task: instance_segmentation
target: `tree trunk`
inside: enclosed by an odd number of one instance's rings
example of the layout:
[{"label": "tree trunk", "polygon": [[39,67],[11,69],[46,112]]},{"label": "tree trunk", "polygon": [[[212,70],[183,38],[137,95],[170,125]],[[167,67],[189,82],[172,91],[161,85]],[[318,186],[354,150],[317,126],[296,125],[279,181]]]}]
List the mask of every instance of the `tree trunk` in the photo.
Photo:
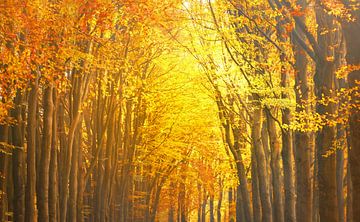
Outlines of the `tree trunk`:
[{"label": "tree trunk", "polygon": [[[338,208],[339,222],[344,222],[345,217],[344,212],[345,214],[344,201],[344,192],[343,187],[344,187],[343,183],[344,177],[344,152],[343,147],[339,147],[337,151],[336,152],[336,168],[337,188],[337,196]],[[340,140],[345,138],[338,138],[339,142]],[[338,130],[342,131],[341,129]]]},{"label": "tree trunk", "polygon": [[59,203],[58,201],[59,197],[58,186],[58,156],[57,143],[58,139],[57,132],[57,119],[58,115],[57,111],[58,103],[58,98],[56,89],[54,87],[53,94],[53,98],[54,108],[52,126],[52,132],[51,153],[49,171],[49,221],[51,222],[55,222],[59,221],[58,212]]},{"label": "tree trunk", "polygon": [[220,178],[219,180],[219,194],[217,208],[217,222],[221,222],[221,210],[223,195],[223,191],[222,182]]},{"label": "tree trunk", "polygon": [[[295,178],[294,161],[293,142],[292,131],[289,129],[282,129],[282,155],[284,175],[285,205],[284,219],[288,222],[296,222],[296,216],[295,205],[296,201],[295,190]],[[282,119],[283,124],[290,125],[290,112],[291,112],[289,108],[283,108]],[[289,84],[289,76],[282,66],[281,83],[282,87],[286,88]],[[282,93],[282,98],[287,99],[290,97],[287,93]]]},{"label": "tree trunk", "polygon": [[74,117],[69,128],[68,138],[66,146],[65,156],[64,157],[65,161],[63,162],[64,166],[64,168],[62,174],[61,186],[62,194],[61,192],[60,213],[60,221],[62,222],[66,222],[67,208],[68,204],[69,192],[69,181],[71,169],[73,146],[74,146],[75,134],[76,129],[81,121],[82,117],[82,115],[80,112],[76,112]]},{"label": "tree trunk", "polygon": [[75,132],[75,137],[72,150],[71,171],[70,175],[69,188],[69,203],[68,208],[69,206],[68,217],[68,221],[73,222],[75,222],[77,217],[77,207],[78,187],[78,163],[79,157],[78,159],[79,150],[81,149],[80,138],[81,136],[79,132],[80,132],[80,125],[79,125]]},{"label": "tree trunk", "polygon": [[44,104],[43,125],[44,123],[42,140],[41,153],[39,179],[39,190],[37,203],[39,212],[38,221],[45,222],[49,221],[49,201],[48,203],[49,198],[48,193],[49,195],[49,171],[51,152],[52,134],[53,124],[52,126],[53,116],[53,88],[49,86],[45,89],[44,94]]},{"label": "tree trunk", "polygon": [[244,206],[245,202],[243,201],[243,197],[241,192],[241,188],[239,184],[236,189],[236,222],[241,222],[248,221],[245,218],[245,211]]},{"label": "tree trunk", "polygon": [[[296,168],[297,195],[296,204],[296,217],[299,222],[312,222],[312,196],[311,171],[311,162],[312,158],[311,153],[311,149],[310,132],[305,132],[297,131],[295,132]],[[295,90],[297,107],[296,108],[296,112],[305,112],[307,115],[310,111],[308,102],[309,96],[309,90],[307,74],[307,65],[308,63],[305,51],[301,47],[298,42],[294,41],[294,46],[295,68],[297,73],[295,76]],[[302,8],[300,9],[305,10],[307,2],[304,0],[298,0],[297,2]],[[304,34],[300,32],[300,28],[296,24],[295,28],[301,37],[304,38]],[[300,16],[299,19],[304,22],[305,20],[305,16]]]},{"label": "tree trunk", "polygon": [[[349,152],[349,156],[352,186],[353,188],[353,198],[352,203],[353,217],[354,221],[360,221],[360,152],[360,113],[358,96],[355,94],[360,91],[358,89],[357,92],[352,94],[352,100],[355,106],[352,108],[349,121],[350,127],[350,144],[351,148]],[[358,36],[360,36],[360,11],[359,7],[355,7],[358,1],[353,1],[354,6],[349,8],[352,16],[355,20],[351,22],[344,21],[342,24],[343,30],[344,35],[346,43],[346,52],[347,50],[346,58],[347,64],[351,66],[352,65],[358,66],[360,63],[360,42]],[[351,72],[348,76],[348,82],[350,88],[354,87],[358,87],[357,81],[360,81],[360,72],[359,68]],[[350,4],[350,2],[344,0],[345,3]]]},{"label": "tree trunk", "polygon": [[353,211],[352,209],[353,205],[352,201],[353,193],[351,177],[349,162],[348,161],[347,172],[347,190],[346,207],[346,222],[353,222]]},{"label": "tree trunk", "polygon": [[[83,151],[81,147],[80,147],[78,155],[78,188],[77,207],[76,205],[77,209],[76,222],[83,222],[84,220],[83,211],[84,191],[85,187],[84,182],[85,182],[83,166]],[[81,145],[82,141],[82,136],[81,138],[82,133],[80,129],[79,136],[79,142]]]},{"label": "tree trunk", "polygon": [[198,181],[197,187],[198,195],[198,205],[197,220],[199,222],[201,222],[202,214],[201,216],[202,211],[201,213],[202,207],[202,200],[201,185]]},{"label": "tree trunk", "polygon": [[263,121],[262,114],[262,110],[257,106],[253,113],[251,135],[253,141],[253,145],[255,152],[257,160],[257,165],[260,195],[260,197],[262,208],[262,214],[263,218],[262,221],[271,222],[272,220],[272,209],[270,200],[269,185],[266,164],[266,160],[264,151],[261,139],[261,133],[262,119]]},{"label": "tree trunk", "polygon": [[26,184],[25,207],[25,214],[26,222],[33,222],[37,220],[36,209],[36,204],[35,200],[36,196],[36,129],[37,125],[36,120],[37,102],[38,92],[38,81],[36,76],[33,83],[31,83],[31,89],[28,98],[28,105],[27,128],[27,180]]},{"label": "tree trunk", "polygon": [[242,153],[241,149],[245,147],[245,143],[240,137],[240,133],[241,133],[238,127],[232,126],[233,128],[234,145],[233,146],[234,151],[233,152],[237,154],[234,156],[236,160],[236,164],[237,174],[240,184],[238,188],[235,190],[238,190],[242,192],[237,192],[237,195],[241,195],[242,202],[241,204],[244,212],[243,212],[245,219],[247,222],[251,222],[252,220],[252,213],[251,208],[250,195],[248,189],[248,183],[245,171],[245,167],[243,162]]},{"label": "tree trunk", "polygon": [[[316,106],[317,113],[321,115],[330,115],[335,114],[335,104],[330,102],[327,106],[323,104],[320,101],[325,98],[333,96],[334,83],[336,66],[332,58],[336,58],[337,54],[332,48],[334,43],[334,28],[336,28],[333,17],[326,12],[320,6],[320,2],[317,1],[319,7],[316,8],[316,17],[318,25],[318,41],[320,49],[320,59],[316,64],[316,73],[314,77],[315,87],[315,92],[318,102]],[[319,194],[319,209],[320,221],[333,222],[331,221],[338,222],[338,211],[336,185],[336,152],[334,152],[334,142],[336,138],[335,127],[330,125],[326,125],[317,132],[316,143],[316,149],[319,151],[318,156],[318,172]]]},{"label": "tree trunk", "polygon": [[23,222],[25,218],[25,189],[24,184],[25,186],[24,175],[25,171],[24,160],[24,136],[23,125],[22,121],[23,121],[22,115],[23,109],[22,107],[23,97],[18,89],[15,99],[14,104],[15,106],[11,113],[15,120],[17,121],[16,124],[11,127],[12,137],[12,145],[15,146],[12,153],[12,172],[14,193],[13,202],[13,218],[14,222]]},{"label": "tree trunk", "polygon": [[[206,220],[206,214],[207,198],[207,194],[205,189],[204,187],[202,194],[203,192],[203,196],[201,208],[201,222],[205,222]],[[179,222],[181,222],[180,219]]]},{"label": "tree trunk", "polygon": [[254,222],[261,222],[262,220],[262,209],[260,199],[259,188],[258,171],[257,162],[255,154],[254,148],[252,148],[251,155],[251,172],[252,196],[253,210],[253,214]]},{"label": "tree trunk", "polygon": [[209,206],[210,214],[210,222],[214,222],[215,221],[214,210],[214,195],[212,194],[210,194]]},{"label": "tree trunk", "polygon": [[[338,212],[336,186],[336,154],[332,150],[335,137],[335,130],[333,126],[324,126],[324,128],[317,133],[316,146],[319,151],[318,172],[319,194],[319,199],[320,221],[338,221]],[[319,104],[317,109],[319,114],[334,113],[334,107],[325,107]],[[325,68],[324,73],[325,74],[333,72],[328,70]],[[329,66],[324,64],[324,68]]]},{"label": "tree trunk", "polygon": [[[8,221],[8,219],[6,215],[8,203],[8,201],[7,188],[6,190],[7,185],[10,181],[8,178],[8,166],[9,158],[10,158],[8,154],[0,152],[0,204],[0,221]],[[9,127],[6,125],[0,125],[0,142],[7,144],[8,143],[9,133]],[[6,145],[0,145],[0,149],[2,149],[6,151],[8,151],[7,147],[4,146]]]},{"label": "tree trunk", "polygon": [[282,189],[281,172],[280,161],[280,144],[279,137],[277,132],[275,120],[271,116],[272,114],[267,112],[266,119],[267,117],[267,127],[269,136],[271,153],[271,162],[270,162],[272,174],[272,179],[273,199],[274,221],[280,222],[284,221],[283,202]]},{"label": "tree trunk", "polygon": [[108,200],[109,202],[109,194],[111,179],[110,175],[111,167],[111,155],[113,147],[113,140],[114,122],[114,118],[110,116],[110,121],[107,132],[106,150],[105,153],[105,168],[104,172],[102,193],[101,206],[101,221],[107,221],[107,220],[109,212],[108,206],[109,206]]}]

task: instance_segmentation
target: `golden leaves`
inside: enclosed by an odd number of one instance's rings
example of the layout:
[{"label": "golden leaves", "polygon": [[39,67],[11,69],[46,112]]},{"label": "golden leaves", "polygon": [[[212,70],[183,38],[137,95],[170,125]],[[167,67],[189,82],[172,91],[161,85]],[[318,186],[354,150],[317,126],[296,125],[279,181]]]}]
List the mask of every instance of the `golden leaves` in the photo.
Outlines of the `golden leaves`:
[{"label": "golden leaves", "polygon": [[338,79],[346,78],[347,77],[349,73],[360,70],[360,65],[345,65],[338,68],[338,69],[335,74]]}]

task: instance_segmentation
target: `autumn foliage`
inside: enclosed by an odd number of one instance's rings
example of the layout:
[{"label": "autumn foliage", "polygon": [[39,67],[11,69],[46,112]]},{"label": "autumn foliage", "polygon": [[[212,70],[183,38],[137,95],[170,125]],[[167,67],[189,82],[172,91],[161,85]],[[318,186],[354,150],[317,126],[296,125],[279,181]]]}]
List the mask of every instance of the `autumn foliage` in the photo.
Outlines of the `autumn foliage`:
[{"label": "autumn foliage", "polygon": [[150,221],[211,221],[281,222],[296,221],[358,221],[360,213],[360,125],[359,115],[360,53],[359,35],[360,4],[356,1],[255,0],[38,0],[1,0],[0,5],[0,221],[30,222],[35,221]]}]

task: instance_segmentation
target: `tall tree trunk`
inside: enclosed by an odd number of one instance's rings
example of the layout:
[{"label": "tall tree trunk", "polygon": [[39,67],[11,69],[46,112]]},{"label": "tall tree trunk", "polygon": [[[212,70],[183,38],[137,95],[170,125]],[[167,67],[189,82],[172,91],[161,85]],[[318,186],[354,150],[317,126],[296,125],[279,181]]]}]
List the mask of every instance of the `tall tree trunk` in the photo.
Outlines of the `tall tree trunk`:
[{"label": "tall tree trunk", "polygon": [[210,216],[210,222],[214,222],[215,221],[214,210],[214,195],[212,194],[210,194],[209,206]]},{"label": "tall tree trunk", "polygon": [[255,154],[254,148],[252,148],[251,155],[251,176],[252,194],[253,214],[253,221],[256,222],[261,222],[262,220],[262,209],[260,199],[259,188],[258,171],[257,162]]},{"label": "tall tree trunk", "polygon": [[253,146],[255,151],[257,162],[258,177],[259,183],[260,197],[262,208],[262,214],[263,218],[262,221],[271,222],[272,220],[272,209],[270,200],[269,185],[266,164],[266,159],[261,138],[261,128],[263,119],[262,116],[262,111],[260,107],[256,107],[253,113],[252,124],[251,135],[253,142]]},{"label": "tall tree trunk", "polygon": [[[337,192],[337,198],[338,208],[339,222],[345,222],[345,208],[344,185],[344,171],[345,169],[344,156],[346,149],[346,126],[340,123],[337,124],[336,147],[336,174],[337,182],[336,186]],[[345,89],[346,85],[345,79],[339,79],[335,80],[337,90]],[[340,56],[338,61],[340,66],[342,61]],[[342,103],[343,101],[339,102]],[[336,108],[339,109],[339,107]]]},{"label": "tall tree trunk", "polygon": [[[0,221],[8,221],[8,219],[6,215],[8,203],[8,198],[6,186],[10,181],[8,177],[8,164],[10,156],[8,154],[0,152]],[[8,151],[8,149],[5,144],[9,144],[8,143],[9,133],[9,127],[6,125],[0,125],[0,142],[4,144],[0,145],[0,149],[3,149],[4,151]]]},{"label": "tall tree trunk", "polygon": [[[349,121],[350,129],[350,144],[351,148],[349,152],[349,156],[352,186],[353,188],[353,197],[352,206],[354,221],[360,221],[360,152],[360,117],[359,100],[356,94],[360,91],[358,90],[352,94],[352,100],[355,104],[354,108],[352,108]],[[352,65],[357,66],[360,64],[360,42],[358,38],[360,35],[360,8],[355,4],[358,4],[358,1],[348,1],[342,0],[347,5],[354,20],[355,21],[344,21],[342,25],[345,39],[346,43],[346,60],[348,65]],[[348,74],[348,82],[350,88],[354,87],[358,87],[357,81],[360,81],[360,70],[358,67],[357,69]]]},{"label": "tall tree trunk", "polygon": [[[296,169],[297,194],[296,205],[296,217],[299,222],[312,222],[312,196],[311,171],[311,162],[312,158],[311,153],[311,141],[309,132],[296,131],[295,133]],[[297,107],[296,108],[296,112],[302,112],[309,113],[309,105],[308,103],[310,90],[308,85],[307,70],[307,65],[308,63],[305,51],[301,47],[298,42],[294,41],[295,68],[297,73],[295,76],[295,90]],[[305,10],[307,4],[305,0],[298,0],[297,3],[301,6],[301,10]],[[301,31],[297,24],[295,28],[300,37],[304,39],[304,35]],[[299,19],[305,23],[305,16],[300,16]]]},{"label": "tall tree trunk", "polygon": [[[206,214],[207,198],[207,194],[205,188],[204,188],[202,193],[203,193],[202,203],[201,208],[201,222],[205,222],[206,220]],[[179,222],[181,222],[180,219]]]},{"label": "tall tree trunk", "polygon": [[243,200],[243,195],[242,197],[241,188],[239,184],[236,189],[236,222],[241,222],[248,221],[245,218],[245,209],[244,204],[246,204]]},{"label": "tall tree trunk", "polygon": [[[285,194],[284,211],[284,220],[288,222],[296,222],[296,208],[295,210],[296,202],[295,179],[294,159],[293,140],[293,135],[291,130],[289,129],[282,128],[281,132],[282,134],[282,149],[281,153],[283,162],[284,180],[284,190]],[[280,86],[284,89],[281,93],[281,98],[286,100],[290,100],[290,96],[286,89],[288,89],[290,85],[290,77],[287,69],[285,65],[287,59],[285,53],[281,52],[279,57],[281,62],[281,81]],[[285,37],[286,31],[284,27],[278,19],[276,28],[277,30],[277,37],[282,43],[286,43],[287,39]],[[285,125],[290,125],[291,116],[291,112],[289,107],[282,108],[282,123]],[[270,112],[268,110],[268,115]]]},{"label": "tall tree trunk", "polygon": [[351,177],[349,162],[348,161],[347,172],[347,190],[346,207],[346,222],[353,222],[353,211],[352,209],[353,205],[352,201],[353,193]]},{"label": "tall tree trunk", "polygon": [[240,133],[241,133],[238,127],[233,126],[233,131],[234,143],[233,147],[234,151],[233,152],[237,154],[235,155],[236,163],[237,174],[240,184],[238,188],[235,190],[237,190],[237,195],[241,195],[242,202],[241,204],[244,212],[243,212],[245,219],[247,222],[251,222],[252,220],[252,212],[251,208],[250,195],[248,189],[248,183],[245,171],[245,167],[243,161],[241,148],[245,148],[242,146],[245,146],[245,142],[240,138]]},{"label": "tall tree trunk", "polygon": [[[315,222],[319,221],[319,196],[318,169],[318,159],[319,161],[318,155],[319,151],[316,149],[314,149],[314,155],[313,153],[314,158],[313,165],[313,178],[312,191],[313,195],[312,202],[313,202],[312,206],[312,221],[316,221]],[[315,144],[315,140],[316,138],[315,134],[313,134],[311,139],[314,144]]]},{"label": "tall tree trunk", "polygon": [[111,169],[111,155],[113,147],[113,139],[114,123],[115,125],[114,120],[113,115],[111,118],[110,116],[110,121],[107,132],[106,150],[105,153],[105,167],[104,171],[102,195],[101,204],[101,221],[107,221],[108,216],[109,212],[108,205],[109,207],[109,194],[111,179],[110,173]]},{"label": "tall tree trunk", "polygon": [[[292,132],[290,129],[282,129],[282,155],[284,175],[285,205],[284,219],[288,222],[296,222],[296,214],[295,205],[296,201],[295,188],[295,179],[294,158]],[[287,72],[284,67],[282,67],[281,82],[282,87],[287,88],[289,85],[289,76]],[[283,124],[290,125],[290,112],[291,112],[289,108],[284,108],[282,112],[282,120]],[[289,95],[283,91],[282,98],[289,99]]]},{"label": "tall tree trunk", "polygon": [[[84,198],[84,192],[85,188],[84,181],[85,183],[83,164],[83,151],[81,147],[80,147],[78,155],[78,188],[77,207],[76,205],[77,209],[76,221],[78,222],[82,222],[84,221],[83,210],[84,204],[83,206]],[[81,145],[82,141],[82,136],[81,138],[82,133],[80,129],[79,136],[79,142]]]},{"label": "tall tree trunk", "polygon": [[79,125],[75,132],[75,137],[72,150],[71,171],[70,175],[69,188],[69,203],[68,208],[69,206],[68,217],[68,221],[73,222],[75,222],[77,217],[77,207],[78,187],[78,179],[79,181],[78,174],[78,162],[79,158],[78,157],[79,151],[81,148],[80,138],[81,136],[79,132],[80,132],[80,125]]},{"label": "tall tree trunk", "polygon": [[[81,124],[78,124],[74,131],[72,149],[67,152],[72,152],[71,157],[70,169],[69,182],[69,202],[67,207],[69,208],[68,215],[68,221],[75,222],[77,217],[77,208],[78,186],[78,170],[79,172],[78,165],[79,160],[78,155],[82,147],[81,144]],[[72,123],[75,119],[77,114],[81,112],[80,108],[81,96],[81,86],[84,79],[77,77],[75,72],[72,78],[72,86],[73,86],[69,95],[69,105],[70,107],[69,112],[70,120]]]},{"label": "tall tree trunk", "polygon": [[36,76],[33,83],[31,83],[31,89],[28,98],[28,105],[27,128],[27,180],[26,184],[25,207],[25,214],[26,222],[33,222],[37,220],[36,209],[36,204],[35,200],[36,196],[36,129],[37,125],[36,120],[37,100],[38,94],[38,80]]},{"label": "tall tree trunk", "polygon": [[[344,222],[345,217],[344,198],[344,192],[343,187],[344,187],[343,183],[344,177],[344,150],[341,148],[336,151],[336,168],[337,188],[337,196],[338,208],[339,222]],[[338,138],[340,140],[345,138]]]},{"label": "tall tree trunk", "polygon": [[23,125],[22,121],[23,121],[22,115],[23,109],[22,107],[23,97],[19,89],[16,94],[15,100],[14,102],[15,106],[11,113],[15,120],[16,120],[16,124],[11,127],[12,136],[12,144],[14,147],[12,154],[12,172],[14,193],[13,202],[13,218],[14,222],[24,222],[25,216],[25,186],[24,175],[25,171],[24,160],[24,134]]},{"label": "tall tree trunk", "polygon": [[[324,98],[333,96],[334,83],[335,77],[335,63],[332,58],[336,58],[337,54],[333,49],[334,39],[334,28],[336,28],[334,18],[325,11],[320,5],[320,0],[317,1],[316,16],[318,27],[318,41],[321,55],[319,60],[316,64],[316,73],[314,77],[315,87],[315,92],[318,102],[316,108],[318,114],[323,115],[330,115],[335,114],[335,104],[330,102],[327,106],[319,102]],[[331,221],[338,222],[338,211],[336,185],[336,154],[334,151],[334,142],[336,138],[335,127],[330,125],[326,125],[317,132],[316,143],[316,149],[319,151],[318,156],[318,172],[319,194],[319,209],[320,221],[333,222]]]},{"label": "tall tree trunk", "polygon": [[198,205],[197,220],[199,222],[201,222],[201,217],[202,217],[201,213],[203,212],[201,212],[202,206],[202,200],[201,185],[198,181],[197,187],[198,195]]},{"label": "tall tree trunk", "polygon": [[59,197],[58,186],[58,152],[57,148],[58,142],[57,144],[58,139],[57,132],[58,114],[57,110],[59,102],[57,92],[55,88],[54,87],[53,94],[53,98],[54,108],[52,126],[52,132],[51,153],[49,171],[49,221],[51,222],[55,222],[59,221],[58,212],[59,203],[58,201]]},{"label": "tall tree trunk", "polygon": [[[64,168],[62,171],[61,184],[61,188],[62,194],[61,192],[60,211],[60,221],[62,222],[66,222],[69,193],[69,181],[71,169],[73,148],[77,128],[82,119],[82,114],[81,112],[77,112],[72,116],[74,116],[70,124],[66,146],[66,148],[63,165],[64,163]],[[78,102],[80,106],[81,102],[79,98]]]},{"label": "tall tree trunk", "polygon": [[274,218],[273,216],[274,221],[280,222],[284,221],[283,202],[282,187],[281,177],[280,156],[280,144],[279,137],[277,132],[275,120],[272,117],[273,114],[268,113],[268,111],[266,116],[267,122],[267,127],[269,136],[271,153],[271,162],[270,162],[272,174],[272,182],[273,198]]},{"label": "tall tree trunk", "polygon": [[[175,211],[175,206],[174,195],[172,195],[170,197],[170,208],[168,214],[168,222],[176,222],[174,221]],[[170,182],[170,183],[170,190],[172,194],[176,193],[174,187],[175,185],[173,181]],[[199,219],[200,204],[198,204],[197,211],[197,216],[198,220],[196,221],[200,222]],[[198,198],[200,197],[201,199],[201,194],[198,193]],[[199,184],[197,184],[198,189],[197,189],[199,192]]]},{"label": "tall tree trunk", "polygon": [[49,86],[45,89],[43,97],[44,97],[44,104],[43,125],[44,123],[43,129],[43,133],[41,149],[41,153],[39,179],[39,190],[37,203],[39,212],[38,221],[45,222],[49,221],[49,201],[48,203],[49,198],[48,193],[49,195],[49,172],[52,138],[52,131],[53,127],[52,123],[53,119],[53,88]]},{"label": "tall tree trunk", "polygon": [[217,222],[221,222],[221,209],[223,196],[223,192],[222,181],[223,180],[219,179],[219,194],[217,208]]},{"label": "tall tree trunk", "polygon": [[[58,163],[58,177],[59,185],[58,183],[59,197],[59,216],[60,222],[62,219],[64,214],[62,207],[62,205],[64,201],[64,195],[66,187],[64,187],[64,172],[66,169],[65,162],[66,164],[67,149],[67,145],[65,129],[65,108],[63,103],[59,101],[58,114],[58,126],[59,142]],[[63,219],[66,220],[66,218]]]}]

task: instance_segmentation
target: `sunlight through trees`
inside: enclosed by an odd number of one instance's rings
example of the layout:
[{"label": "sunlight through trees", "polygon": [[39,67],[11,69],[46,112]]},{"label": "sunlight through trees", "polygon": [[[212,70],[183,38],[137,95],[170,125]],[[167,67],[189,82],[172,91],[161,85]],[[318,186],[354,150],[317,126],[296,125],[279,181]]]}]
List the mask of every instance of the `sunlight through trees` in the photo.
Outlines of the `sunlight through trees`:
[{"label": "sunlight through trees", "polygon": [[355,0],[54,0],[0,0],[0,221],[30,222],[65,221],[176,222],[194,221],[265,222],[360,222],[360,104],[359,100],[360,64],[360,2]]}]

